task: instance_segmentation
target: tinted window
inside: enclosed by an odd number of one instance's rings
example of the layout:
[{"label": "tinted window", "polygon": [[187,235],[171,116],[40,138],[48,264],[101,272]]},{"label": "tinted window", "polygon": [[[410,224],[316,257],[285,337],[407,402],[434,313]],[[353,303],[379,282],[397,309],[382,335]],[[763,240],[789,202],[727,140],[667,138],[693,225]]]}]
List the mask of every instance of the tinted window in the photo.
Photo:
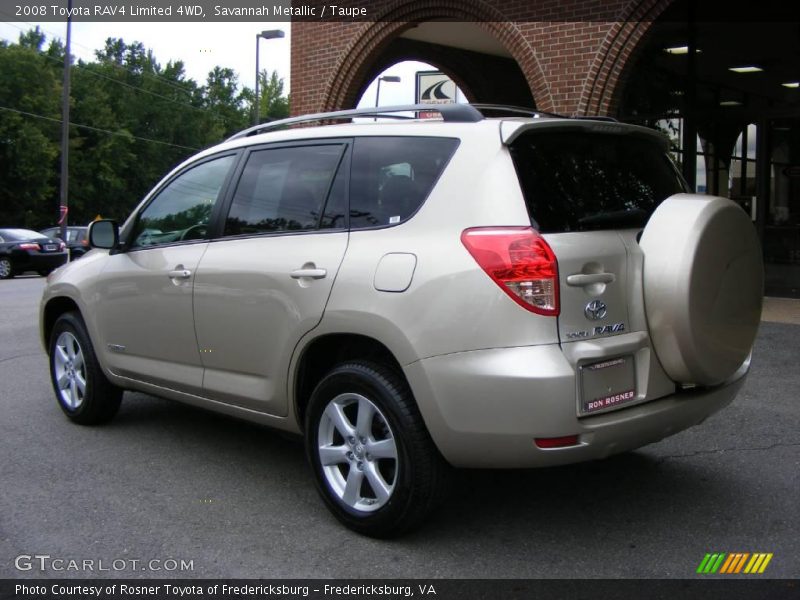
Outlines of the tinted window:
[{"label": "tinted window", "polygon": [[682,182],[666,153],[653,141],[633,136],[562,131],[522,135],[510,148],[533,225],[543,232],[562,232],[635,227],[642,227],[659,203],[673,194],[685,191]]},{"label": "tinted window", "polygon": [[443,138],[400,137],[367,137],[355,139],[351,175],[350,200],[350,228],[358,228],[391,225],[406,221],[425,200],[456,149],[459,140]]},{"label": "tinted window", "polygon": [[[72,242],[85,240],[86,229],[68,228],[67,231],[67,241]],[[40,233],[48,237],[54,237],[61,238],[61,231],[57,228],[52,228],[50,229],[44,230]]]},{"label": "tinted window", "polygon": [[[320,216],[343,153],[344,145],[321,145],[270,149],[257,151],[250,154],[234,196],[225,227],[225,235],[237,235],[267,232],[316,229],[321,221]],[[335,210],[334,204],[343,202],[344,187],[333,186],[331,210]],[[327,218],[327,227],[341,227],[341,223],[333,225],[335,219]]]},{"label": "tinted window", "polygon": [[213,208],[226,177],[235,157],[231,155],[205,162],[183,172],[167,184],[145,208],[140,215],[133,233],[131,247],[145,247],[186,240],[203,239],[207,236],[209,222]]},{"label": "tinted window", "polygon": [[346,227],[346,220],[345,220],[347,204],[346,187],[346,172],[344,168],[340,168],[332,185],[323,214],[320,224],[320,229],[337,229]]}]

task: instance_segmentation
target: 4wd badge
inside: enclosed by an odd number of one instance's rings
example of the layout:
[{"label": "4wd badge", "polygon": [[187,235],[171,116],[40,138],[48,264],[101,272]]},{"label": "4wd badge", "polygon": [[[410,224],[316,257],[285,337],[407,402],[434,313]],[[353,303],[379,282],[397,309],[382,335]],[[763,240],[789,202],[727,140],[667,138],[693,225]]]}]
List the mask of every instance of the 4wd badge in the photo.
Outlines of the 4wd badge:
[{"label": "4wd badge", "polygon": [[624,332],[625,328],[624,323],[623,322],[606,325],[600,325],[588,330],[569,332],[566,333],[566,338],[571,339],[578,339]]}]

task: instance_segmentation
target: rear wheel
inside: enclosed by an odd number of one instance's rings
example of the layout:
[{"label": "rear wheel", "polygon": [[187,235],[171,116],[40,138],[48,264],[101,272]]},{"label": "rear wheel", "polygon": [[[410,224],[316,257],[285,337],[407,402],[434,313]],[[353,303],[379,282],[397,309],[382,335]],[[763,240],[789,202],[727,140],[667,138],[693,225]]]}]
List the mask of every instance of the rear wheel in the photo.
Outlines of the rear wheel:
[{"label": "rear wheel", "polygon": [[68,418],[77,423],[88,425],[103,423],[113,418],[119,408],[123,390],[110,383],[101,370],[83,321],[77,313],[69,312],[59,317],[54,326],[50,338],[49,354],[51,378],[57,401]]},{"label": "rear wheel", "polygon": [[13,272],[11,263],[9,258],[0,258],[0,279],[9,279],[13,277]]},{"label": "rear wheel", "polygon": [[390,537],[407,531],[420,524],[444,497],[449,468],[431,440],[405,381],[393,371],[381,365],[359,361],[341,365],[333,370],[318,384],[311,397],[306,418],[306,447],[318,490],[328,507],[341,522],[357,532],[374,537]]}]

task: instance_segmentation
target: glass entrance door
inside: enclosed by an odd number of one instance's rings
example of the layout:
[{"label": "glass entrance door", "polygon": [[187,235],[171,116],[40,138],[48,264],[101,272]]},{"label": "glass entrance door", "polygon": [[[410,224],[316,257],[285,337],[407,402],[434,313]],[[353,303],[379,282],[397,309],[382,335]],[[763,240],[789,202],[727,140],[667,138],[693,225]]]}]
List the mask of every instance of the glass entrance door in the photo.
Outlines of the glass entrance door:
[{"label": "glass entrance door", "polygon": [[770,123],[769,148],[770,161],[769,178],[769,197],[765,216],[763,241],[766,277],[766,295],[800,297],[800,117],[787,118],[773,119]]}]

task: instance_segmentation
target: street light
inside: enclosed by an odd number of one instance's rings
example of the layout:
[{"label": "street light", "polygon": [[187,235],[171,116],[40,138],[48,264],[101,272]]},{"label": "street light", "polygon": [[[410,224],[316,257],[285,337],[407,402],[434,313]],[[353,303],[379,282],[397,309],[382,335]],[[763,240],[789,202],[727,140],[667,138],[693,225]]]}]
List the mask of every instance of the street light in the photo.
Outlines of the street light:
[{"label": "street light", "polygon": [[[377,88],[376,93],[376,99],[375,108],[377,109],[379,106],[379,101],[380,89],[381,81],[385,81],[388,83],[399,83],[402,79],[398,76],[394,76],[389,75],[385,76],[382,76],[378,78]],[[374,121],[377,121],[377,117],[378,116],[374,117]]]},{"label": "street light", "polygon": [[259,123],[259,110],[260,106],[259,87],[259,40],[262,38],[266,40],[271,39],[284,38],[286,33],[282,30],[264,30],[256,35],[256,68],[255,91],[254,107],[253,124],[256,125]]}]

